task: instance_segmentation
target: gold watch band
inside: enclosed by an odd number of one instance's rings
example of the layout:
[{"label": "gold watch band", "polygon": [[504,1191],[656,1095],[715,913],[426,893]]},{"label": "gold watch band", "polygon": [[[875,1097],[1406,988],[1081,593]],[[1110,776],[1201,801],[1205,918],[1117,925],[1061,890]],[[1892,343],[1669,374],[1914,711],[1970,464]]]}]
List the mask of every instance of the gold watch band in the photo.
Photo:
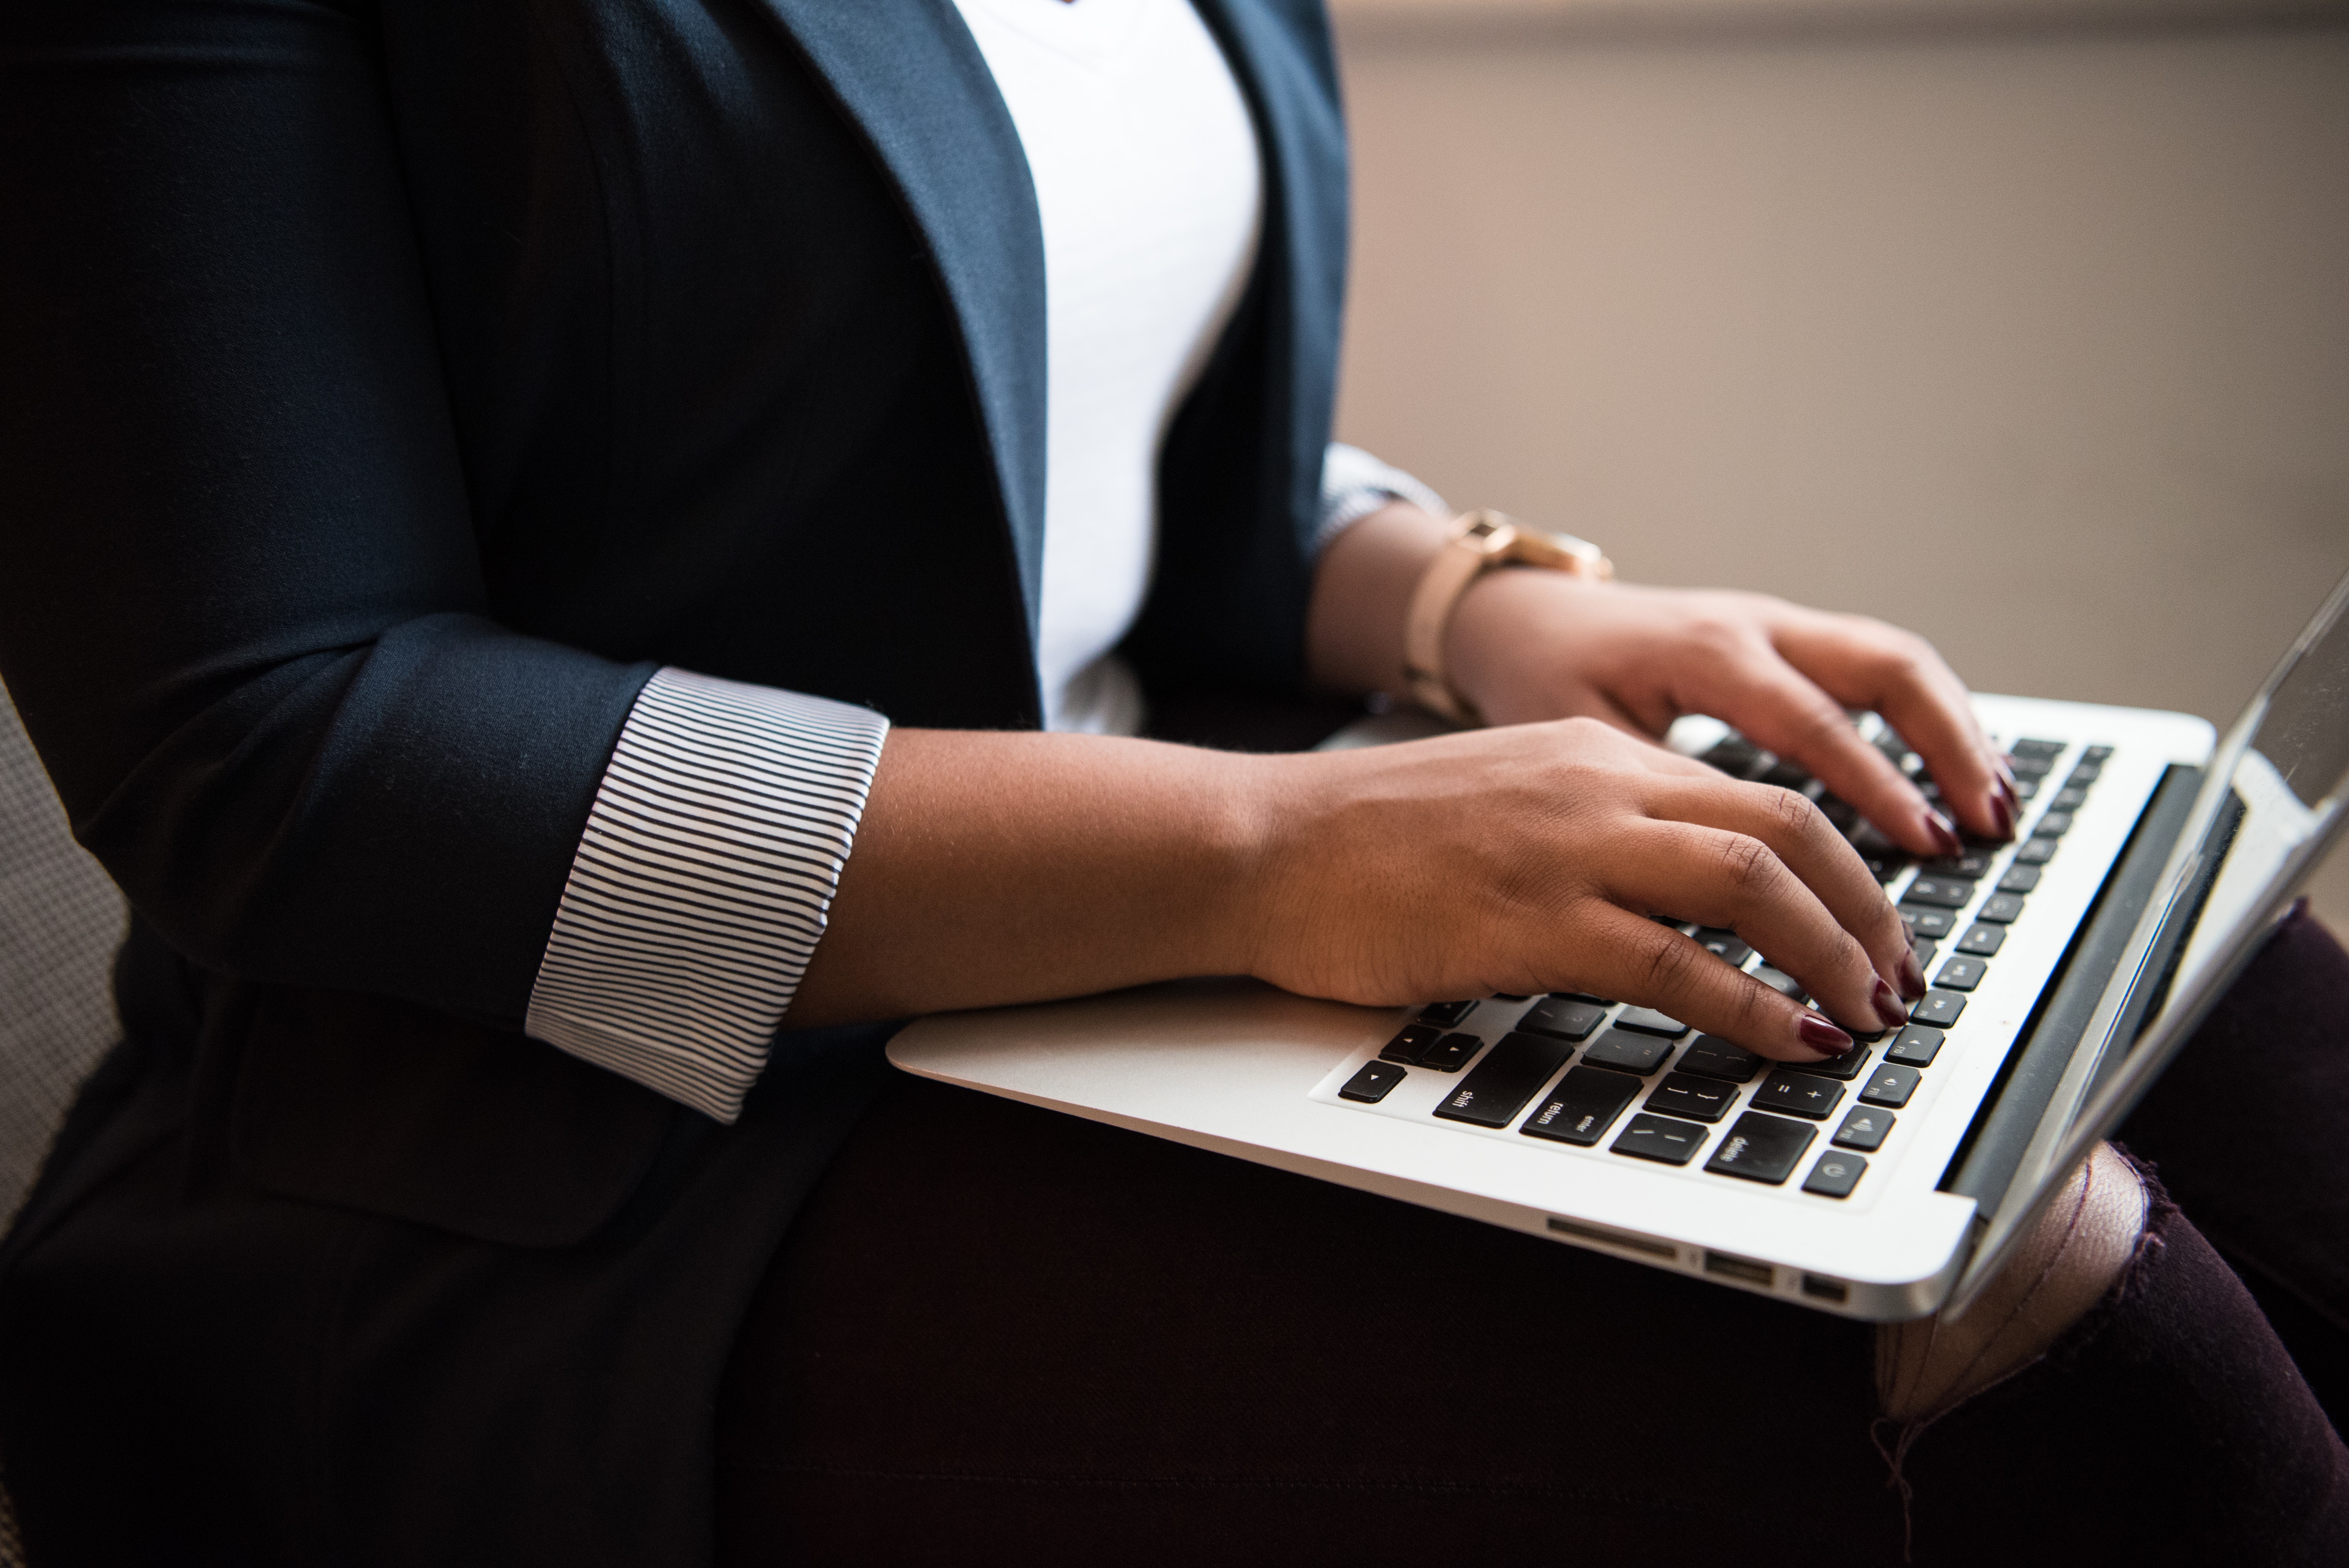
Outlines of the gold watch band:
[{"label": "gold watch band", "polygon": [[1474,707],[1449,682],[1444,655],[1444,638],[1454,609],[1468,587],[1485,573],[1502,565],[1521,564],[1562,571],[1599,582],[1613,577],[1613,565],[1597,546],[1577,537],[1533,530],[1496,511],[1483,509],[1454,520],[1447,543],[1425,566],[1410,602],[1404,626],[1404,672],[1410,696],[1423,707],[1459,724],[1481,725],[1484,721]]}]

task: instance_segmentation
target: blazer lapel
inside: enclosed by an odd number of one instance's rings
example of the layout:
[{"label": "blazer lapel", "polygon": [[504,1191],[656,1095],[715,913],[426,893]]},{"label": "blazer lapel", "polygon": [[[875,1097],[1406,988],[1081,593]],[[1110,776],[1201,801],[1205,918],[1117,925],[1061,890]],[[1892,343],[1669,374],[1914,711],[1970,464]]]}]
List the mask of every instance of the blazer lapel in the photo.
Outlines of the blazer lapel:
[{"label": "blazer lapel", "polygon": [[960,328],[1011,536],[1032,645],[1040,613],[1046,469],[1046,277],[1039,212],[1024,150],[988,68],[950,0],[761,0],[821,72],[882,160],[927,242]]},{"label": "blazer lapel", "polygon": [[1331,428],[1347,267],[1349,213],[1348,153],[1339,97],[1334,47],[1321,0],[1193,0],[1216,36],[1252,107],[1265,160],[1266,218],[1261,262],[1273,339],[1271,407],[1286,418],[1278,434],[1287,444],[1290,459],[1283,503],[1298,550],[1307,550],[1318,522],[1322,454]]},{"label": "blazer lapel", "polygon": [[[1033,638],[1040,611],[1046,468],[1046,279],[1040,218],[1025,154],[988,67],[950,0],[760,0],[823,74],[885,163],[928,242],[958,322],[995,462]],[[1260,261],[1274,337],[1272,405],[1289,459],[1280,508],[1302,552],[1317,519],[1321,449],[1330,430],[1344,287],[1348,222],[1346,152],[1332,46],[1319,0],[1194,0],[1221,44],[1253,109],[1266,163],[1267,221]]]}]

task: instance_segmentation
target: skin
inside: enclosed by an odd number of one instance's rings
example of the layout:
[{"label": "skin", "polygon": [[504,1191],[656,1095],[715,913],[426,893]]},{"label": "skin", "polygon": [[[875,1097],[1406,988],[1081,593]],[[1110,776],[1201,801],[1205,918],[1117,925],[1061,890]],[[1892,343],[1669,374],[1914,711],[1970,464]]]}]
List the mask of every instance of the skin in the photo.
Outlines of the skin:
[{"label": "skin", "polygon": [[[1924,982],[1898,914],[1856,854],[1811,803],[1787,789],[1734,781],[1652,744],[1682,713],[1710,712],[1812,772],[1906,849],[1927,855],[1956,848],[1951,826],[1843,717],[1846,706],[1884,712],[1920,752],[1965,828],[2002,838],[2013,826],[2012,780],[1974,722],[1961,683],[1922,640],[1873,620],[1813,612],[1759,595],[1588,583],[1552,571],[1488,573],[1463,595],[1447,631],[1451,676],[1493,727],[1415,743],[1335,753],[1257,758],[1112,738],[894,729],[887,739],[824,936],[790,1012],[799,1026],[1060,997],[1184,975],[1247,973],[1302,994],[1379,1006],[1500,992],[1586,991],[1652,1006],[1770,1057],[1811,1061],[1839,1048],[1813,1015],[1646,916],[1657,912],[1730,928],[1806,986],[1829,1016],[1864,1033],[1895,1023]],[[1307,628],[1312,676],[1340,691],[1401,690],[1403,612],[1423,568],[1445,540],[1444,521],[1400,502],[1349,528],[1319,562]]]}]

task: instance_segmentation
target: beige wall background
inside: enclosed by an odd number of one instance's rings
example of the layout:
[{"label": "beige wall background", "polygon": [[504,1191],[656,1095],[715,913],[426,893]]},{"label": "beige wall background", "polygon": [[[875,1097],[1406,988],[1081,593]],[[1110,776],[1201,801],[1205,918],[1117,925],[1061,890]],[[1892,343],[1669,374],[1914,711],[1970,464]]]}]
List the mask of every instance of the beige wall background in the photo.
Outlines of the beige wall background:
[{"label": "beige wall background", "polygon": [[[1658,583],[1742,584],[1905,622],[1931,636],[1976,688],[2185,709],[2223,722],[2349,562],[2349,24],[2220,3],[2199,11],[2037,0],[1959,10],[1921,0],[1338,0],[1355,157],[1355,276],[1340,400],[1340,434],[1421,474],[1458,505],[1487,504],[1603,541],[1627,575]],[[2349,932],[2349,855],[2336,855],[2314,890],[2326,918]]]}]

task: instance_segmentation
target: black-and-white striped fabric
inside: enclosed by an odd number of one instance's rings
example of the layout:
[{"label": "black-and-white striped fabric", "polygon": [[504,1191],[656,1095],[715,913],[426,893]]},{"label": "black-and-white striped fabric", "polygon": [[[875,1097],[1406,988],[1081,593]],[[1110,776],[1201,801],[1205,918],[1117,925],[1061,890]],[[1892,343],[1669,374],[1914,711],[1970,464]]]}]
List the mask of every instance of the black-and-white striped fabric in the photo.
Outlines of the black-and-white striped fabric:
[{"label": "black-and-white striped fabric", "polygon": [[887,721],[870,710],[809,696],[663,668],[640,694],[605,774],[535,982],[525,1025],[528,1033],[728,1123],[737,1118],[823,932],[879,758]]},{"label": "black-and-white striped fabric", "polygon": [[1326,449],[1320,492],[1320,515],[1313,543],[1317,555],[1350,525],[1396,500],[1408,500],[1440,518],[1451,515],[1443,499],[1422,480],[1358,448],[1333,441]]}]

